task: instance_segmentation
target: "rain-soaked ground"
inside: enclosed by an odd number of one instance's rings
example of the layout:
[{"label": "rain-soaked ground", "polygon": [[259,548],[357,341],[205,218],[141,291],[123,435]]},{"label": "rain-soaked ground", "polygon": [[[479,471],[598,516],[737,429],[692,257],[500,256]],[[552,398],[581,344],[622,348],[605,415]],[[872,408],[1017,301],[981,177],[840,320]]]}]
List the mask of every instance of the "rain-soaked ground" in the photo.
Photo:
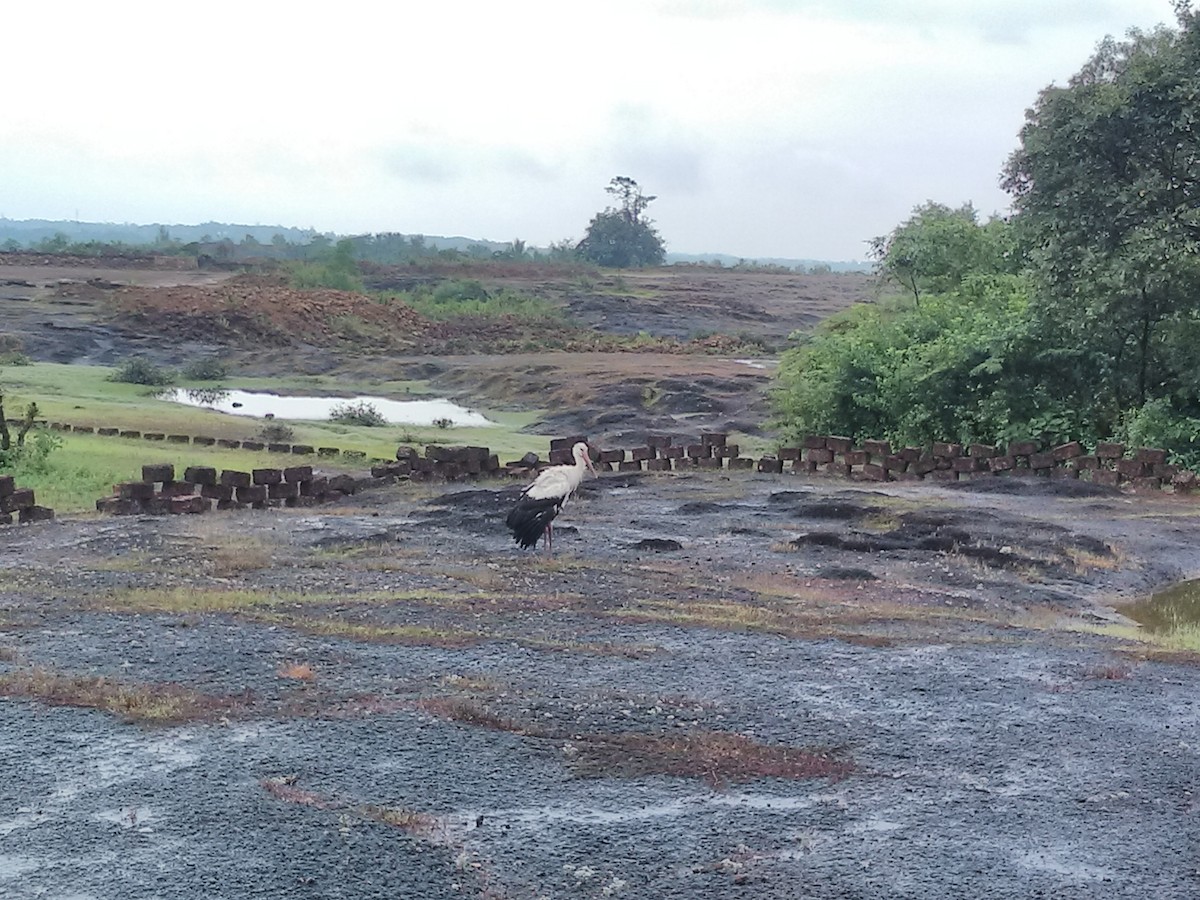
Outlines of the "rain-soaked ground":
[{"label": "rain-soaked ground", "polygon": [[788,477],[681,474],[592,481],[559,520],[553,559],[515,550],[501,524],[513,487],[385,487],[322,510],[270,510],[163,519],[74,519],[0,532],[0,897],[309,897],[1184,898],[1200,896],[1200,656],[1165,638],[1148,640],[1112,608],[1200,571],[1200,506],[1185,498],[1143,498],[1037,481],[1006,482],[1002,493],[890,485],[886,490]]}]

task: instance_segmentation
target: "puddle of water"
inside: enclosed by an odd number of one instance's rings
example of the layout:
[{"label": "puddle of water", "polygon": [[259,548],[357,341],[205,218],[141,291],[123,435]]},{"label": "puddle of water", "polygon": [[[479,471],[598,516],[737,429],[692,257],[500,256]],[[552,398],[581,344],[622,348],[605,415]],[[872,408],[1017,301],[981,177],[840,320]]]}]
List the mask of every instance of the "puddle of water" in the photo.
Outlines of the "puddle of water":
[{"label": "puddle of water", "polygon": [[205,390],[168,389],[158,395],[160,399],[192,406],[202,407],[229,414],[260,418],[269,415],[280,419],[303,420],[328,420],[331,413],[338,406],[363,403],[371,404],[389,424],[430,426],[447,419],[455,426],[481,427],[495,424],[483,415],[444,399],[429,399],[401,401],[369,396],[341,397],[289,396],[238,390]]},{"label": "puddle of water", "polygon": [[1160,634],[1200,630],[1200,579],[1180,583],[1153,595],[1147,599],[1121,609],[1122,613],[1135,620],[1149,631]]}]

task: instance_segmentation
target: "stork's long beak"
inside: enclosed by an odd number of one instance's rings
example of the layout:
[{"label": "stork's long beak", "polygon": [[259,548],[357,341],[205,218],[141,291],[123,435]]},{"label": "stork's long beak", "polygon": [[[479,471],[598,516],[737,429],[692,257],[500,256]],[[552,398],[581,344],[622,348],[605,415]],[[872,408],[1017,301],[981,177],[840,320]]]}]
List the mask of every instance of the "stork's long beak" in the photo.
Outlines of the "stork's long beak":
[{"label": "stork's long beak", "polygon": [[593,476],[598,476],[591,459],[589,454],[585,455],[585,464],[587,469],[591,472]]}]

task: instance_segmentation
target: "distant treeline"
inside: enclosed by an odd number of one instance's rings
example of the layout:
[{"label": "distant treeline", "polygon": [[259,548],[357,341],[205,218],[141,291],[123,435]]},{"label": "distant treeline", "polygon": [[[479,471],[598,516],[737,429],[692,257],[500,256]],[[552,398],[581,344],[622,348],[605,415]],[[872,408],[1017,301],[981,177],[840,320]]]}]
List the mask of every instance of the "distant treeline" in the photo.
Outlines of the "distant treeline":
[{"label": "distant treeline", "polygon": [[[163,255],[204,255],[229,262],[262,259],[312,261],[326,258],[338,241],[348,241],[354,259],[382,264],[400,264],[421,260],[467,261],[496,259],[547,262],[577,262],[575,243],[567,240],[543,248],[533,247],[518,239],[507,242],[392,232],[346,236],[293,227],[250,225],[210,222],[194,225],[170,224],[95,223],[59,220],[14,220],[0,217],[0,251],[32,250],[37,252],[91,256],[151,252]],[[868,263],[779,258],[747,259],[725,254],[697,254],[667,253],[667,264],[685,264],[764,271],[825,273],[868,271]]]}]

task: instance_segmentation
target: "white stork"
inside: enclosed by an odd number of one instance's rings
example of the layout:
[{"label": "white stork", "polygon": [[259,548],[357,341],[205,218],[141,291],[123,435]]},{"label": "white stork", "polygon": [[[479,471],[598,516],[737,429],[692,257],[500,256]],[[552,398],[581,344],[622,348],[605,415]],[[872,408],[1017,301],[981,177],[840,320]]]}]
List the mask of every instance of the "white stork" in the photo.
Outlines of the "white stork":
[{"label": "white stork", "polygon": [[523,548],[534,547],[544,534],[547,550],[552,552],[552,522],[564,505],[581,483],[587,471],[595,472],[590,459],[587,443],[577,442],[572,449],[575,464],[553,466],[542,470],[533,482],[522,491],[521,498],[507,516],[506,525],[512,531],[515,542]]}]

